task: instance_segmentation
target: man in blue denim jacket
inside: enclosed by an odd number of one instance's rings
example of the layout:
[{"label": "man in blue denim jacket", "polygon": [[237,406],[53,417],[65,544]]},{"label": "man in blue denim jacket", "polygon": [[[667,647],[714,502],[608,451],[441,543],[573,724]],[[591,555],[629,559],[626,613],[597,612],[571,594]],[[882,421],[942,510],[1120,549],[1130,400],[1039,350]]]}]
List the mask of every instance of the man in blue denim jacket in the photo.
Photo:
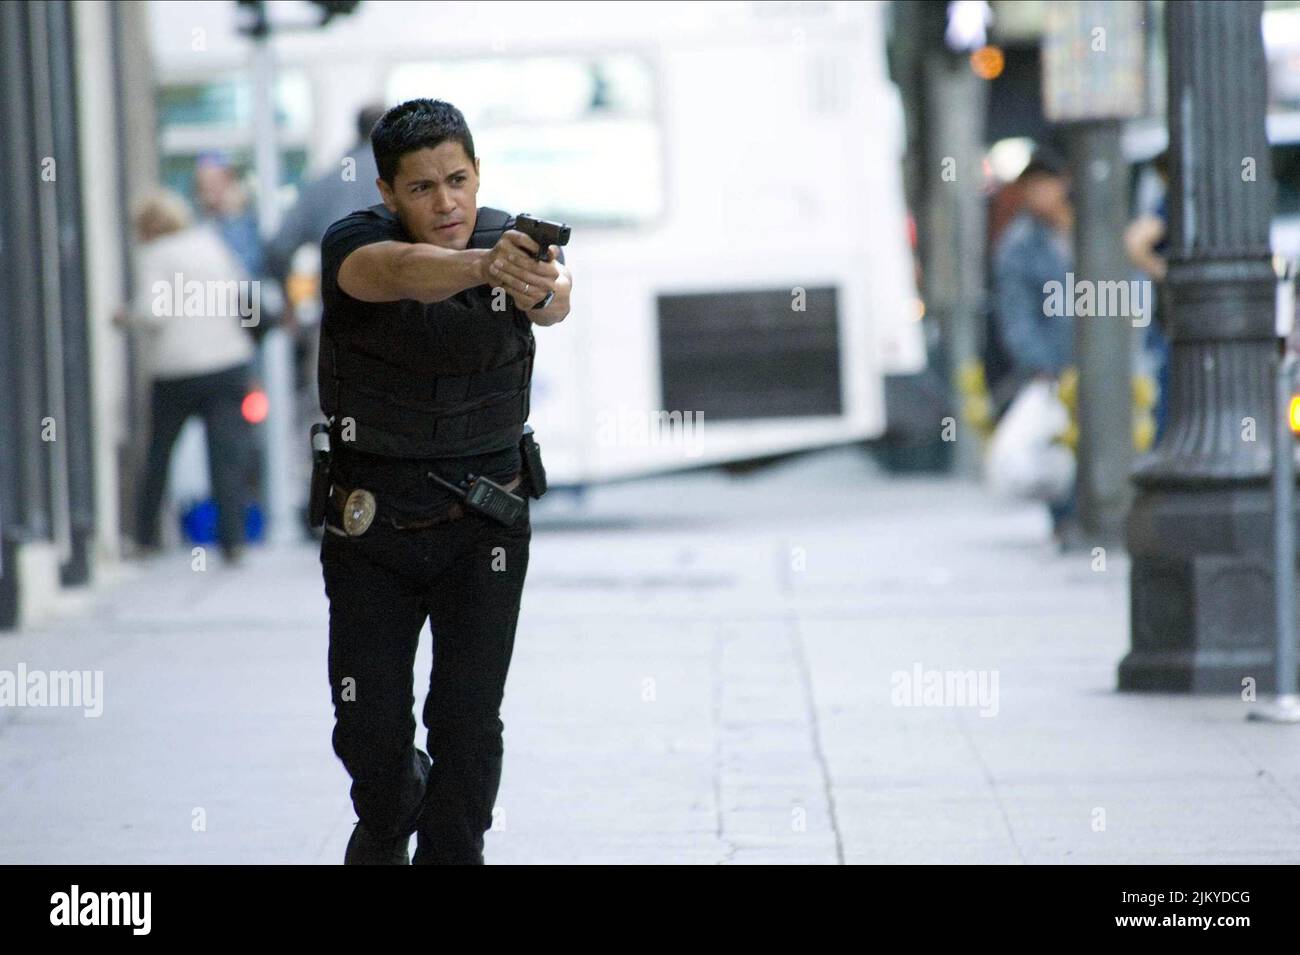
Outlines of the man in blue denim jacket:
[{"label": "man in blue denim jacket", "polygon": [[[1071,316],[1050,314],[1047,307],[1049,282],[1065,288],[1072,265],[1071,235],[1074,212],[1069,199],[1069,181],[1061,164],[1041,153],[1032,159],[1018,179],[1024,193],[1023,208],[999,238],[994,257],[996,320],[1001,341],[1013,364],[1012,375],[1022,383],[1035,378],[1056,379],[1074,360],[1074,325]],[[1054,536],[1063,543],[1074,517],[1075,497],[1073,491],[1066,500],[1049,503]]]}]

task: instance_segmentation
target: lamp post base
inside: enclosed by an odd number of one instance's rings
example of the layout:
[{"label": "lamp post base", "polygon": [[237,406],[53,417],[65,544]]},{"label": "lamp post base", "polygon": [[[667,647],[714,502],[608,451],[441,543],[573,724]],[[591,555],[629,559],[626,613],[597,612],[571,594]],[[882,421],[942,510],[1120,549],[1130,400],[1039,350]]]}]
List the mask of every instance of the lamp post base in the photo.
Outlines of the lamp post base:
[{"label": "lamp post base", "polygon": [[1148,487],[1140,490],[1129,517],[1127,539],[1131,556],[1130,585],[1131,649],[1118,667],[1119,690],[1197,693],[1240,693],[1248,686],[1260,693],[1275,691],[1275,628],[1274,614],[1271,495],[1263,482],[1223,487]]}]

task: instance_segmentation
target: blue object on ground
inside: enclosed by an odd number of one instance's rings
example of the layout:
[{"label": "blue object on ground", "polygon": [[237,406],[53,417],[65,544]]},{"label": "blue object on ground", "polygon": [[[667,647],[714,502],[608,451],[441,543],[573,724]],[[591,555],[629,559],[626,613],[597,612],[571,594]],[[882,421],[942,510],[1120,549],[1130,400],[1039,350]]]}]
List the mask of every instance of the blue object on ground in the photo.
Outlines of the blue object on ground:
[{"label": "blue object on ground", "polygon": [[[180,528],[185,539],[194,544],[205,545],[217,543],[217,506],[214,498],[209,497],[195,502],[182,510],[180,521]],[[265,528],[264,516],[258,502],[252,501],[247,504],[245,510],[245,538],[248,543],[257,543],[262,541]]]}]

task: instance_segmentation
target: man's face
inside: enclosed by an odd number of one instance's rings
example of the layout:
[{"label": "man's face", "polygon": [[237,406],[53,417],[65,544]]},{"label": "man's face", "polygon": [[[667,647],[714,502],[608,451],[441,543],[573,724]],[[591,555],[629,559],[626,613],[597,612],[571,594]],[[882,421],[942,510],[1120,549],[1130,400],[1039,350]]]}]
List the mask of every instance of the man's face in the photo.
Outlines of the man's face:
[{"label": "man's face", "polygon": [[229,169],[218,165],[205,163],[198,166],[195,172],[195,193],[199,204],[204,211],[210,214],[219,214],[225,211],[227,194],[233,183],[233,178]]},{"label": "man's face", "polygon": [[391,187],[381,179],[376,181],[386,207],[396,214],[409,234],[417,241],[457,250],[466,249],[475,225],[477,210],[476,198],[479,185],[478,159],[471,163],[463,146],[458,141],[446,141],[433,148],[425,148],[404,154],[401,158]]},{"label": "man's face", "polygon": [[1032,213],[1043,219],[1052,220],[1061,214],[1068,206],[1068,180],[1062,176],[1041,174],[1032,176],[1026,184],[1024,196],[1026,205]]}]

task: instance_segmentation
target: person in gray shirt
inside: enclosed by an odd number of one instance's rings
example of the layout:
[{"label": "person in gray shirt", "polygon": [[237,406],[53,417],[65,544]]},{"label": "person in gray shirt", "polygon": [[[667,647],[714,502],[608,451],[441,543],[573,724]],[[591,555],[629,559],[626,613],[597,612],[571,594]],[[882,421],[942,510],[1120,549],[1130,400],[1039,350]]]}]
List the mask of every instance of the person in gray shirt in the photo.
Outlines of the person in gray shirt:
[{"label": "person in gray shirt", "polygon": [[357,121],[358,140],[334,165],[332,169],[302,187],[296,202],[284,215],[279,229],[266,248],[266,271],[284,286],[290,271],[294,254],[305,244],[318,244],[331,224],[356,210],[366,208],[378,202],[380,197],[375,184],[378,175],[369,138],[371,130],[386,110],[381,104],[371,104],[360,110]]}]

